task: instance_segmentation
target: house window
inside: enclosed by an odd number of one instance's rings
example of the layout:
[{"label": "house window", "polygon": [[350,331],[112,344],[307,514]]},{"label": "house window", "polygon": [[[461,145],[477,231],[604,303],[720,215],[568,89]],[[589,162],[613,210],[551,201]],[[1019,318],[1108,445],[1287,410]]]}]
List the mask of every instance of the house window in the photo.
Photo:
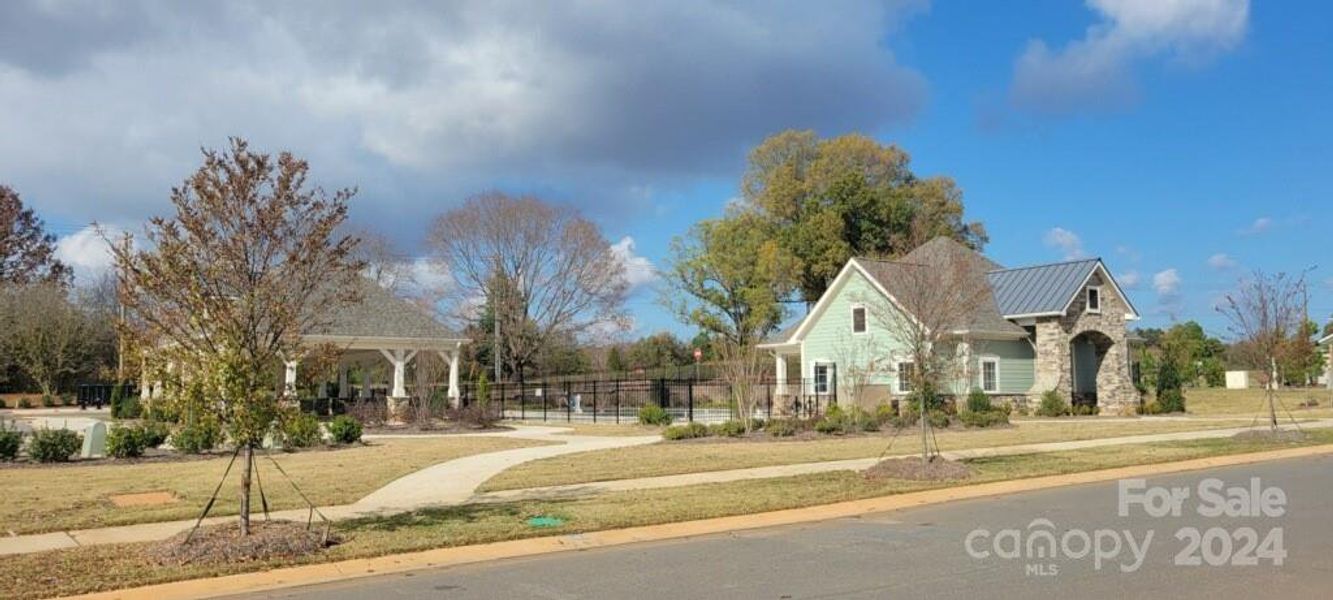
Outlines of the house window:
[{"label": "house window", "polygon": [[864,333],[867,331],[866,322],[866,309],[862,306],[852,306],[852,333]]},{"label": "house window", "polygon": [[1096,287],[1089,287],[1087,290],[1087,299],[1086,310],[1090,313],[1101,313],[1100,292],[1100,288]]},{"label": "house window", "polygon": [[985,392],[998,392],[998,367],[999,363],[998,359],[992,358],[983,358],[981,361],[981,389]]},{"label": "house window", "polygon": [[900,362],[897,364],[898,382],[898,391],[901,393],[909,393],[913,391],[912,379],[914,376],[914,371],[915,365],[911,362]]},{"label": "house window", "polygon": [[814,392],[817,394],[825,394],[829,393],[830,385],[830,375],[831,365],[827,364],[816,364],[814,367]]}]

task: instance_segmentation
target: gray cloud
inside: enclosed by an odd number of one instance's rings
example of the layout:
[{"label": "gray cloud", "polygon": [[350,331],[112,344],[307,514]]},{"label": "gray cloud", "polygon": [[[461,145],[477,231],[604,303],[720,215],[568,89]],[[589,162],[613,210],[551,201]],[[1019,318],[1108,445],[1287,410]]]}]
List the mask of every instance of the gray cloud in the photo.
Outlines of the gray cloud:
[{"label": "gray cloud", "polygon": [[68,220],[141,216],[164,209],[167,190],[197,166],[199,146],[223,146],[227,135],[243,135],[260,149],[289,149],[312,160],[315,179],[330,187],[356,184],[362,188],[360,213],[384,220],[427,214],[469,193],[495,187],[546,192],[565,200],[632,212],[648,208],[636,190],[684,188],[704,178],[737,177],[745,149],[769,133],[786,128],[813,128],[825,134],[854,130],[874,132],[910,119],[924,103],[925,83],[917,73],[896,63],[882,41],[916,6],[916,2],[849,3],[837,6],[745,4],[700,1],[651,4],[487,2],[366,4],[357,2],[307,3],[107,3],[5,4],[0,33],[23,32],[0,49],[0,158],[10,182],[42,210]]}]

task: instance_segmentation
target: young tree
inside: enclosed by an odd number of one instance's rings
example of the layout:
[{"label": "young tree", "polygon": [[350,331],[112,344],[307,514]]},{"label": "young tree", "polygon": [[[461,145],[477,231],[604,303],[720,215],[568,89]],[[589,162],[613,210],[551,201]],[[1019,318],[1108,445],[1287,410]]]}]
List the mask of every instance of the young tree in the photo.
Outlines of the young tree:
[{"label": "young tree", "polygon": [[629,351],[629,363],[634,368],[649,369],[690,365],[693,359],[690,349],[686,348],[675,336],[668,332],[660,332],[640,339],[631,344]]},{"label": "young tree", "polygon": [[171,365],[165,382],[184,415],[209,415],[224,425],[243,458],[240,492],[240,532],[248,536],[253,449],[274,424],[282,408],[276,388],[278,366],[305,351],[300,336],[326,328],[338,306],[357,300],[363,265],[353,257],[356,239],[335,233],[346,218],[352,190],[339,190],[329,197],[319,188],[307,187],[308,163],[284,152],[276,157],[251,151],[245,141],[233,138],[226,153],[205,149],[203,166],[170,194],[176,216],[152,218],[145,230],[146,244],[121,243],[112,245],[120,288],[120,298],[159,364]]},{"label": "young tree", "polygon": [[735,417],[743,423],[745,432],[751,431],[756,409],[765,396],[765,385],[763,381],[766,373],[764,355],[754,344],[744,345],[727,340],[717,345],[719,356],[718,373],[723,382],[727,383],[732,403],[736,411]]},{"label": "young tree", "polygon": [[55,236],[44,231],[44,223],[34,215],[33,209],[24,207],[17,192],[6,186],[0,184],[0,284],[25,284],[37,282],[48,282],[67,283],[71,275],[70,269],[55,257]]},{"label": "young tree", "polygon": [[982,224],[964,221],[962,193],[947,177],[920,178],[910,170],[908,154],[896,146],[887,146],[859,133],[820,140],[813,131],[788,131],[770,136],[751,151],[741,187],[744,205],[775,231],[777,243],[799,260],[795,275],[803,301],[814,303],[851,256],[901,256],[923,241],[939,236],[949,237],[977,250],[988,240]]},{"label": "young tree", "polygon": [[1307,318],[1308,293],[1304,273],[1293,275],[1285,273],[1269,274],[1257,269],[1248,280],[1242,280],[1237,290],[1228,294],[1217,309],[1230,323],[1229,329],[1238,340],[1237,349],[1245,351],[1247,362],[1264,370],[1267,374],[1265,383],[1269,422],[1274,431],[1278,426],[1275,389],[1279,383],[1278,366],[1286,357],[1290,347],[1289,337],[1303,333]]},{"label": "young tree", "polygon": [[742,347],[751,346],[776,329],[786,314],[782,301],[794,289],[797,260],[777,242],[775,231],[750,213],[736,212],[724,218],[702,221],[695,225],[686,237],[672,240],[670,267],[665,271],[662,301],[682,322],[694,325],[724,341]]},{"label": "young tree", "polygon": [[[551,342],[581,336],[596,325],[624,326],[623,306],[628,288],[623,265],[597,226],[570,207],[551,204],[536,198],[491,193],[471,198],[436,219],[429,240],[436,257],[447,270],[453,282],[443,292],[459,306],[475,307],[477,298],[485,298],[498,321],[501,360],[519,377]],[[470,322],[475,314],[455,315]]]},{"label": "young tree", "polygon": [[919,256],[919,262],[877,261],[871,266],[879,271],[878,280],[892,283],[890,300],[878,294],[862,299],[868,313],[887,334],[899,354],[896,358],[911,365],[907,373],[897,372],[898,377],[905,378],[919,401],[921,424],[923,469],[931,455],[929,440],[929,410],[941,391],[967,392],[954,389],[957,382],[967,376],[965,343],[967,334],[978,327],[978,316],[985,304],[993,302],[986,274],[988,267],[978,255],[959,245],[948,243],[936,243]]}]

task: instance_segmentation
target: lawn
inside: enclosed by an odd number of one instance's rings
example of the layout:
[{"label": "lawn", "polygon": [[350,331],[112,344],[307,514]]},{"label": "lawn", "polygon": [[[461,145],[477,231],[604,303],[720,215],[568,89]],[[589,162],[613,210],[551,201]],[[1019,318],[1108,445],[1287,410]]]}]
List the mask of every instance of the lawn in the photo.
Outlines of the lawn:
[{"label": "lawn", "polygon": [[[0,571],[0,597],[24,600],[234,573],[265,570],[286,565],[332,561],[556,534],[565,534],[745,514],[883,496],[958,484],[929,483],[894,480],[870,481],[853,472],[835,472],[801,476],[609,494],[570,500],[527,501],[425,510],[403,515],[338,523],[335,528],[345,541],[322,554],[298,560],[231,564],[219,566],[158,567],[142,556],[148,544],[95,546],[6,557],[6,569]],[[1113,452],[1097,449],[970,460],[975,476],[965,484],[1050,475],[1333,442],[1333,431],[1316,431],[1303,445],[1223,439],[1124,446]],[[565,525],[539,530],[525,525],[525,519],[541,514],[565,518]]]},{"label": "lawn", "polygon": [[[1268,415],[1264,389],[1231,390],[1220,388],[1185,389],[1187,411],[1192,414],[1204,416],[1222,416],[1251,417],[1259,415],[1262,420]],[[1322,388],[1284,389],[1276,391],[1280,403],[1277,407],[1279,418],[1287,418],[1286,409],[1297,418],[1322,417],[1333,417],[1333,392]],[[1301,408],[1297,405],[1310,400],[1318,401],[1318,406],[1313,408]]]},{"label": "lawn", "polygon": [[[889,447],[890,433],[865,436],[824,438],[815,440],[783,440],[779,438],[757,442],[718,441],[661,443],[627,448],[571,454],[522,464],[501,473],[482,485],[480,491],[493,491],[768,466],[874,457],[886,452],[900,454],[919,449],[919,439],[913,430],[905,430]],[[1110,420],[1085,418],[1060,421],[1022,422],[1011,428],[962,430],[958,429],[937,430],[936,438],[942,450],[988,447],[1235,427],[1238,423],[1207,421]]]},{"label": "lawn", "polygon": [[619,424],[611,423],[584,423],[544,422],[537,421],[522,423],[523,424],[537,426],[549,426],[569,429],[568,434],[573,435],[614,437],[643,436],[656,436],[662,434],[662,427],[640,425],[636,423],[623,423]]},{"label": "lawn", "polygon": [[[4,480],[4,502],[0,502],[0,532],[22,534],[193,518],[198,515],[227,466],[229,456],[196,461],[19,468],[0,468],[0,480]],[[538,441],[503,438],[459,437],[443,438],[377,440],[361,447],[285,454],[277,451],[273,457],[315,503],[322,506],[351,503],[397,478],[433,464],[472,454],[545,444]],[[272,509],[304,507],[300,499],[263,456],[256,457],[262,482]],[[109,500],[112,495],[170,490],[179,501],[157,506],[114,507]],[[234,469],[211,514],[220,515],[237,513],[236,473]]]}]

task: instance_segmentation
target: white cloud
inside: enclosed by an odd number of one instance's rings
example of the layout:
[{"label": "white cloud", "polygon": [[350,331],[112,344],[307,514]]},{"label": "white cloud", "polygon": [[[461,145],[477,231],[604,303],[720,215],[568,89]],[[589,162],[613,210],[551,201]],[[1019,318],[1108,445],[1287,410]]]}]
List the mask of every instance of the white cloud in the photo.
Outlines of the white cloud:
[{"label": "white cloud", "polygon": [[659,277],[658,272],[650,259],[635,254],[635,243],[633,237],[626,236],[611,246],[612,253],[619,259],[625,270],[625,279],[631,290],[655,282]]},{"label": "white cloud", "polygon": [[1042,40],[1032,39],[1016,61],[1009,99],[1017,108],[1042,113],[1055,114],[1115,110],[1133,102],[1137,96],[1133,65],[1161,55],[1179,62],[1198,65],[1237,46],[1245,37],[1249,14],[1249,0],[1087,0],[1088,7],[1100,15],[1100,21],[1089,27],[1083,38],[1072,42],[1061,49],[1052,49]]},{"label": "white cloud", "polygon": [[1218,253],[1211,256],[1207,261],[1208,266],[1216,270],[1228,270],[1237,267],[1238,263],[1235,259],[1224,253]]},{"label": "white cloud", "polygon": [[1170,297],[1178,295],[1181,279],[1176,268],[1170,268],[1159,272],[1153,276],[1153,287],[1157,294],[1162,297]]},{"label": "white cloud", "polygon": [[[74,273],[76,284],[92,283],[114,265],[114,259],[107,244],[94,226],[90,225],[72,234],[57,239],[55,255],[58,260],[71,267]],[[119,230],[108,229],[108,236],[115,236]]]},{"label": "white cloud", "polygon": [[1053,247],[1059,249],[1063,254],[1064,259],[1069,260],[1084,258],[1086,255],[1080,237],[1076,234],[1070,231],[1060,227],[1048,230],[1043,239],[1045,244],[1049,247]]},{"label": "white cloud", "polygon": [[1239,231],[1244,235],[1256,235],[1264,233],[1272,229],[1275,221],[1270,217],[1258,217],[1247,227]]},{"label": "white cloud", "polygon": [[1140,285],[1142,278],[1140,273],[1136,270],[1130,270],[1121,274],[1118,280],[1121,286],[1127,289],[1135,289]]}]

